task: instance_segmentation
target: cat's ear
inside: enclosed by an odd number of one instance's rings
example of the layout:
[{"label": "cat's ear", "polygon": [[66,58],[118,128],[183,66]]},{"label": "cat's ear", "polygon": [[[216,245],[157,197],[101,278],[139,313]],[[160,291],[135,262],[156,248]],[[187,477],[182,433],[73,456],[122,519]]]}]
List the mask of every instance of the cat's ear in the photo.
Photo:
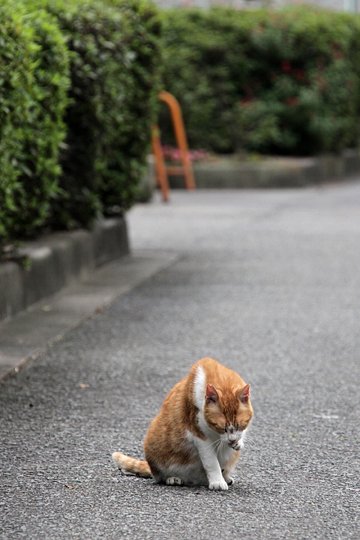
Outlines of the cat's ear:
[{"label": "cat's ear", "polygon": [[250,394],[250,386],[251,385],[247,384],[240,390],[239,395],[239,399],[241,403],[246,404],[249,402]]},{"label": "cat's ear", "polygon": [[206,391],[206,401],[216,403],[218,400],[218,394],[214,386],[210,384],[207,384]]}]

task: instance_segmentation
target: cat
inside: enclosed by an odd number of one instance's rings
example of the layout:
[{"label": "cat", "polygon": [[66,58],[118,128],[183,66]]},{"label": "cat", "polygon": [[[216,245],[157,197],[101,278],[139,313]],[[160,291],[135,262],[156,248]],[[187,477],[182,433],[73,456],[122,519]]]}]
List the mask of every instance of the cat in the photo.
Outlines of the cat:
[{"label": "cat", "polygon": [[240,455],[240,450],[243,446],[246,432],[253,415],[253,411],[250,399],[250,387],[238,374],[211,358],[203,358],[194,364],[189,374],[174,386],[165,399],[157,416],[152,420],[144,441],[145,461],[135,459],[118,452],[113,453],[112,457],[117,466],[126,474],[134,474],[147,478],[153,477],[156,482],[171,485],[184,485],[188,486],[205,485],[211,490],[226,490],[234,482],[232,474]]}]

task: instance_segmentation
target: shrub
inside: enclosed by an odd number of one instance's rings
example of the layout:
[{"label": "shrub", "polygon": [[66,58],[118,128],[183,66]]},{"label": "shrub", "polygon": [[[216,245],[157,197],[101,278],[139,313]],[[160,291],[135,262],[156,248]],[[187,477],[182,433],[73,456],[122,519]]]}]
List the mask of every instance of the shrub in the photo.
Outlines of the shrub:
[{"label": "shrub", "polygon": [[0,53],[0,195],[0,246],[9,239],[13,221],[12,219],[15,209],[14,192],[19,188],[20,184],[18,180],[20,173],[17,167],[17,161],[22,153],[22,134],[21,125],[30,108],[29,90],[31,86],[33,69],[31,42],[27,30],[23,29],[21,21],[4,5],[0,5],[0,38],[1,42]]},{"label": "shrub", "polygon": [[[146,167],[146,156],[150,142],[150,128],[156,111],[159,82],[160,50],[159,42],[160,25],[156,8],[139,0],[78,0],[3,0],[0,12],[0,242],[35,235],[42,227],[70,228],[89,224],[101,212],[110,213],[128,208],[134,200],[137,192],[137,183]],[[64,145],[65,127],[67,135]]]},{"label": "shrub", "polygon": [[45,224],[49,214],[51,201],[57,192],[57,182],[60,171],[58,163],[60,145],[64,138],[63,114],[67,104],[68,74],[68,55],[65,42],[55,22],[44,10],[32,9],[29,2],[25,11],[24,4],[4,1],[1,7],[0,31],[2,42],[0,53],[3,59],[0,70],[0,121],[1,125],[0,140],[0,231],[5,241],[34,235]]},{"label": "shrub", "polygon": [[164,81],[166,89],[178,97],[182,106],[191,146],[207,148],[219,152],[232,152],[240,147],[254,151],[288,154],[311,154],[327,151],[337,151],[357,143],[359,134],[359,82],[360,26],[358,17],[315,10],[307,7],[273,12],[257,10],[247,12],[216,8],[208,11],[189,10],[180,12],[171,10],[164,13],[165,62]]},{"label": "shrub", "polygon": [[116,207],[127,208],[133,204],[138,194],[139,181],[144,174],[147,167],[147,155],[150,151],[151,133],[151,127],[155,121],[158,109],[158,94],[160,89],[161,57],[161,25],[158,11],[151,2],[139,0],[109,0],[110,4],[119,12],[126,21],[123,28],[122,42],[127,44],[128,51],[125,55],[125,70],[123,74],[122,117],[111,133],[108,141],[109,155],[102,179],[100,194],[102,203],[106,214],[112,213]]},{"label": "shrub", "polygon": [[99,212],[110,213],[128,208],[134,201],[137,183],[144,171],[150,136],[150,126],[154,113],[158,77],[159,49],[158,37],[160,30],[156,9],[150,5],[135,1],[102,3],[92,0],[82,0],[76,3],[63,0],[48,0],[48,9],[57,19],[68,40],[68,47],[72,50],[70,104],[66,114],[68,133],[65,150],[62,156],[63,174],[61,180],[62,196],[53,207],[53,222],[56,226],[69,227],[89,224]]}]

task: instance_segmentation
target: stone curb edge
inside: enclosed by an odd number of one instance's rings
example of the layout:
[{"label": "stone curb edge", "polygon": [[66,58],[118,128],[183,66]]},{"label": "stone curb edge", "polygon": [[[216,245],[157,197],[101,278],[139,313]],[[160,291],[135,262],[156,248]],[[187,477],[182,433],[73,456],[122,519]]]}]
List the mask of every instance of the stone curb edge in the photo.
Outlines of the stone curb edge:
[{"label": "stone curb edge", "polygon": [[21,255],[25,256],[26,264],[11,262],[0,263],[0,321],[7,319],[24,310],[36,302],[55,293],[64,287],[86,277],[97,267],[129,253],[129,242],[125,218],[112,218],[97,221],[91,231],[81,229],[77,231],[56,233],[43,237],[35,241],[24,243],[20,250]]},{"label": "stone curb edge", "polygon": [[[360,154],[358,150],[346,150],[340,155],[327,155],[316,157],[294,158],[264,158],[258,161],[247,161],[235,156],[219,156],[212,161],[196,162],[193,164],[197,189],[247,189],[270,188],[294,188],[321,184],[330,181],[336,181],[353,176],[360,173]],[[184,188],[183,178],[177,177],[170,177],[170,184],[172,188]]]}]

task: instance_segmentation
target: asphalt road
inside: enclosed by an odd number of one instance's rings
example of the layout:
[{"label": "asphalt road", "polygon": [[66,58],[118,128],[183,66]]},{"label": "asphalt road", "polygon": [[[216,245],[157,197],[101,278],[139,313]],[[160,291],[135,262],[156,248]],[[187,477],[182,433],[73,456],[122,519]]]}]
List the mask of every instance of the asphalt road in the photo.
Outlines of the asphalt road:
[{"label": "asphalt road", "polygon": [[[133,208],[128,217],[133,249],[172,250],[178,257],[175,262],[118,299],[112,305],[67,333],[64,338],[0,386],[0,538],[5,539],[203,539],[300,539],[359,538],[359,416],[360,182],[303,190],[173,193],[171,205],[154,204]],[[145,428],[173,384],[186,373],[193,361],[210,354],[236,370],[252,385],[255,417],[237,472],[237,483],[226,492],[210,492],[206,489],[157,486],[150,480],[121,476],[110,460],[111,451],[120,450],[141,457]]]}]

